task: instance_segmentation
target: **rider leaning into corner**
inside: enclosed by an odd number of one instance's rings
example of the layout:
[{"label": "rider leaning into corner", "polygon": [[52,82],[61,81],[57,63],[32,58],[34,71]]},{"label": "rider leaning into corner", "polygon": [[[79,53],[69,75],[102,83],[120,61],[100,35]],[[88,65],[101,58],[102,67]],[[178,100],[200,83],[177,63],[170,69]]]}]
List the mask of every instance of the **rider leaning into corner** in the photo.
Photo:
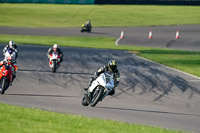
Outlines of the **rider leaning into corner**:
[{"label": "rider leaning into corner", "polygon": [[53,52],[58,52],[58,55],[60,55],[60,64],[63,60],[63,56],[64,56],[62,51],[58,46],[58,44],[54,44],[51,48],[48,49],[48,54],[47,52],[48,59],[49,61],[50,56],[52,53]]},{"label": "rider leaning into corner", "polygon": [[[105,72],[109,71],[113,73],[114,73],[114,81],[115,87],[117,87],[119,83],[120,75],[120,74],[117,68],[117,63],[118,65],[117,61],[113,60],[111,60],[107,63],[109,64],[102,67],[96,72],[95,73],[94,77],[92,77],[89,83],[89,87],[90,86],[95,79],[101,74]],[[115,88],[108,94],[109,95],[114,95],[115,93]],[[84,89],[88,92],[87,90],[89,90],[87,89],[90,87]],[[87,96],[89,95],[87,94],[86,94]]]},{"label": "rider leaning into corner", "polygon": [[5,57],[4,60],[3,59],[0,63],[0,67],[2,67],[2,65],[6,64],[10,64],[12,66],[12,70],[13,78],[11,82],[10,83],[11,86],[13,81],[16,77],[17,65],[16,60],[18,56],[18,53],[17,46],[14,41],[13,42],[12,40],[8,42],[10,43],[6,45],[3,50],[3,54],[4,56],[8,48],[9,49],[10,48],[14,50],[16,54],[16,59],[12,59],[9,55],[9,57]]},{"label": "rider leaning into corner", "polygon": [[17,77],[16,76],[17,67],[16,63],[13,63],[11,56],[10,56],[6,58],[0,62],[0,70],[2,66],[6,64],[8,64],[12,66],[12,70],[11,68],[12,72],[13,75],[12,76],[12,81],[10,83],[11,87],[12,85],[13,80]]},{"label": "rider leaning into corner", "polygon": [[[11,48],[12,49],[15,51],[16,55],[16,59],[17,59],[18,53],[17,46],[14,41],[9,41],[9,44],[6,45],[3,50],[3,55],[6,53],[7,49]],[[15,63],[16,63],[16,62],[15,61]]]}]

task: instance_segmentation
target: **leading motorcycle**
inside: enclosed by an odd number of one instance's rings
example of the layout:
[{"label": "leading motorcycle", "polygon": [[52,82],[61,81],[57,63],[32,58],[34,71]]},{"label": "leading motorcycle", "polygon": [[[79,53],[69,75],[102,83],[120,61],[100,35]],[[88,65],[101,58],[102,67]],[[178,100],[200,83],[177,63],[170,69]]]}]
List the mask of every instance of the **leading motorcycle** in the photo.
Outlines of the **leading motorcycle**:
[{"label": "leading motorcycle", "polygon": [[82,104],[83,106],[87,106],[90,105],[91,107],[95,107],[98,102],[103,100],[115,87],[114,82],[113,76],[114,77],[113,73],[109,72],[105,72],[101,74],[100,74],[98,78],[97,76],[97,80],[96,78],[89,87],[87,91],[84,95],[83,99],[82,100]]},{"label": "leading motorcycle", "polygon": [[49,61],[49,65],[51,69],[52,67],[52,72],[55,73],[57,68],[60,66],[60,54],[59,56],[58,52],[52,52],[52,54],[50,56]]},{"label": "leading motorcycle", "polygon": [[90,25],[86,25],[82,24],[81,32],[86,32],[90,33],[92,30],[92,26]]}]

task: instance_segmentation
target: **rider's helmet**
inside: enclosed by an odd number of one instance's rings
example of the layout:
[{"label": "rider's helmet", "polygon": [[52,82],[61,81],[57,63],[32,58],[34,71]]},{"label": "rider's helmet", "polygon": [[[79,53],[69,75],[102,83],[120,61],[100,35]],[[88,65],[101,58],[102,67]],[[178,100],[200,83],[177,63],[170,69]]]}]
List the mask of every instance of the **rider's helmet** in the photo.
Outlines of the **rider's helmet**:
[{"label": "rider's helmet", "polygon": [[58,48],[58,44],[54,44],[53,46],[53,50],[56,52]]},{"label": "rider's helmet", "polygon": [[110,60],[108,63],[109,70],[114,71],[117,69],[117,63],[118,65],[117,61],[113,60]]},{"label": "rider's helmet", "polygon": [[9,41],[9,46],[10,48],[14,48],[15,42],[13,41]]}]

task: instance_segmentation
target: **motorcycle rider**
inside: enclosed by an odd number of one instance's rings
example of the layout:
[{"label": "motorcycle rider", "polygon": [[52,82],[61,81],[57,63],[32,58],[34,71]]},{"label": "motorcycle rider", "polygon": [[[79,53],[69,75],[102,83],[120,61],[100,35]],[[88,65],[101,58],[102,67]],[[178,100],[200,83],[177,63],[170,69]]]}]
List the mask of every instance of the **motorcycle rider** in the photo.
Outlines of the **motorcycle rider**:
[{"label": "motorcycle rider", "polygon": [[18,68],[17,69],[17,64],[15,63],[13,63],[11,56],[8,56],[8,57],[0,62],[0,70],[2,66],[6,64],[8,64],[12,66],[11,71],[12,69],[12,75],[13,73],[12,77],[12,81],[10,83],[11,87],[12,85],[13,80],[16,78],[16,72]]},{"label": "motorcycle rider", "polygon": [[88,29],[92,28],[91,21],[87,21],[85,24],[85,27]]},{"label": "motorcycle rider", "polygon": [[58,44],[54,44],[51,48],[48,49],[48,54],[47,52],[48,59],[49,61],[50,56],[52,53],[53,52],[58,52],[58,55],[60,55],[60,64],[63,60],[63,56],[64,56],[62,51],[58,46]]},{"label": "motorcycle rider", "polygon": [[[114,73],[114,81],[115,87],[117,87],[119,83],[120,75],[120,74],[117,68],[117,64],[118,64],[116,60],[111,60],[107,63],[109,64],[102,67],[96,72],[95,73],[94,77],[91,78],[89,83],[89,87],[84,89],[86,90],[85,91],[87,92],[86,95],[88,96],[88,91],[87,91],[88,89],[94,80],[101,74],[105,72],[109,71],[113,73]],[[115,93],[115,89],[114,89],[107,95],[114,95]]]},{"label": "motorcycle rider", "polygon": [[9,41],[9,44],[4,47],[3,52],[3,54],[4,56],[8,48],[9,49],[10,48],[14,50],[16,54],[16,60],[18,56],[18,53],[17,46],[14,41],[10,40],[12,41]]}]

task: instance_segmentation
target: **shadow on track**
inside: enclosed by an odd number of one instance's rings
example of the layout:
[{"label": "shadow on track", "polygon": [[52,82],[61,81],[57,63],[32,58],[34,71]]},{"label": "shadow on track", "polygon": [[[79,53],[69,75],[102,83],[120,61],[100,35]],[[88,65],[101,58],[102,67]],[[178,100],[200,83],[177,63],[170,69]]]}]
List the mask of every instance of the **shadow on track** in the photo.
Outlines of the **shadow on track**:
[{"label": "shadow on track", "polygon": [[92,32],[89,34],[108,34],[108,33],[96,32]]},{"label": "shadow on track", "polygon": [[150,110],[144,110],[134,109],[120,108],[106,107],[95,107],[98,108],[106,109],[113,110],[118,110],[127,111],[140,112],[155,113],[164,114],[179,115],[183,115],[188,116],[186,115],[191,116],[196,116],[200,117],[200,115],[196,114],[191,114],[181,113],[167,112],[162,111]]},{"label": "shadow on track", "polygon": [[154,93],[156,96],[153,101],[157,101],[162,99],[162,98],[170,93],[176,93],[180,90],[182,93],[189,92],[187,95],[188,95],[188,99],[191,99],[194,93],[199,94],[200,94],[200,90],[196,88],[190,83],[184,79],[180,77],[175,74],[171,74],[159,69],[160,66],[156,64],[152,63],[146,63],[143,61],[136,59],[131,59],[127,58],[122,60],[125,62],[122,67],[124,75],[126,75],[123,82],[120,83],[119,90],[122,92],[117,94],[113,97],[117,97],[121,94],[126,93],[127,95],[131,95],[129,91],[135,92],[139,87],[139,93],[137,94],[141,95],[147,93]]},{"label": "shadow on track", "polygon": [[172,44],[177,40],[172,40],[170,41],[166,44],[167,49],[168,48],[172,46]]},{"label": "shadow on track", "polygon": [[5,94],[7,95],[20,96],[24,96],[37,97],[57,97],[55,98],[61,97],[74,98],[80,98],[80,96],[70,96],[56,95],[45,95],[31,94]]},{"label": "shadow on track", "polygon": [[[19,69],[18,72],[33,72],[46,73],[52,73],[50,70],[32,70],[28,69],[30,70],[26,69]],[[94,75],[90,73],[74,72],[66,72],[58,71],[55,73],[52,74],[54,74],[58,73],[67,74],[80,75],[78,74],[85,75]]]}]

